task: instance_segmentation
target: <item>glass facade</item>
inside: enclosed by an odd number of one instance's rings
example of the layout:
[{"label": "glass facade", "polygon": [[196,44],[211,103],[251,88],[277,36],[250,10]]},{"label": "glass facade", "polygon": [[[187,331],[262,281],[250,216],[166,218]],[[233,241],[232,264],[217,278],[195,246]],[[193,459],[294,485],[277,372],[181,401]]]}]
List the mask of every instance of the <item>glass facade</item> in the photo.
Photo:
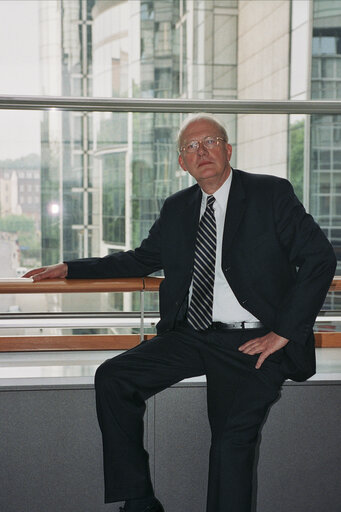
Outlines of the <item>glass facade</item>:
[{"label": "glass facade", "polygon": [[[237,62],[236,43],[237,21],[236,2],[162,0],[134,2],[126,0],[118,2],[74,1],[40,3],[42,64],[43,94],[73,96],[164,98],[191,97],[207,99],[236,97],[236,72]],[[146,235],[167,196],[191,183],[190,177],[179,171],[175,143],[177,132],[182,116],[171,114],[96,113],[92,114],[64,112],[56,119],[56,112],[45,112],[41,128],[42,180],[42,264],[50,264],[56,261],[91,256],[104,255],[115,249],[126,249],[137,246]],[[223,116],[231,128],[230,141],[235,142],[235,116]],[[51,27],[46,30],[47,18]]]},{"label": "glass facade", "polygon": [[[252,0],[107,0],[55,0],[24,2],[0,2],[0,14],[4,14],[4,4],[19,28],[17,36],[22,53],[28,39],[36,44],[40,73],[30,64],[36,79],[35,86],[18,79],[20,59],[12,58],[7,73],[14,78],[11,85],[4,73],[0,80],[0,94],[7,93],[106,98],[189,99],[341,99],[341,8],[338,2],[325,0],[276,2]],[[179,168],[175,143],[178,128],[185,115],[180,113],[163,113],[75,112],[50,109],[42,112],[8,112],[1,122],[4,144],[0,151],[1,215],[28,213],[34,217],[35,237],[15,238],[10,243],[19,245],[19,257],[12,270],[23,264],[38,265],[80,257],[105,255],[113,251],[136,247],[146,235],[166,197],[192,183],[190,176]],[[294,115],[220,115],[226,126],[233,149],[232,165],[248,171],[290,177],[297,193],[330,238],[341,261],[341,178],[341,116],[337,114],[316,116]],[[39,177],[32,184],[20,177],[20,156],[12,157],[20,149],[25,157],[34,152]],[[20,17],[21,11],[36,31],[26,32]],[[25,149],[30,136],[36,137],[31,151]],[[120,300],[122,307],[132,306],[131,299]],[[28,186],[36,187],[37,202]],[[36,117],[31,129],[26,118]],[[20,128],[25,126],[25,136],[21,135]],[[13,4],[19,7],[15,16]]]},{"label": "glass facade", "polygon": [[[88,180],[92,172],[91,168],[93,143],[92,138],[92,113],[64,112],[60,116],[48,111],[43,113],[43,119],[41,127],[41,151],[42,165],[41,169],[42,191],[41,205],[42,209],[42,264],[46,265],[62,260],[66,260],[84,256],[90,256],[94,240],[99,241],[98,226],[92,223],[96,216],[92,210],[98,202],[93,196],[99,194],[98,187],[96,191]],[[76,96],[87,96],[92,94],[92,22],[91,11],[96,0],[72,1],[62,0],[58,2],[39,2],[40,24],[40,41],[42,81],[42,93],[49,95]]]},{"label": "glass facade", "polygon": [[126,152],[117,152],[109,155],[105,155],[102,160],[103,169],[102,174],[103,178],[102,191],[102,221],[103,239],[106,243],[124,246],[125,242],[125,164]]},{"label": "glass facade", "polygon": [[[231,11],[236,2],[186,2],[178,0],[151,0],[138,2],[96,2],[93,9],[93,89],[96,96],[159,98],[197,97],[210,98],[236,97],[236,39],[237,15]],[[105,225],[110,220],[103,210],[103,233],[100,250],[104,253],[117,246],[128,248],[137,246],[147,233],[158,214],[163,201],[167,196],[191,183],[187,175],[179,171],[175,142],[181,114],[107,114],[95,114],[94,127],[95,163],[102,174],[102,188],[104,192],[110,174],[108,154],[117,155],[120,151],[125,157],[120,165],[126,167],[120,183],[120,194],[130,198],[119,204],[125,208],[120,213],[119,238],[108,237],[108,232],[119,233]],[[108,203],[109,194],[107,189],[101,207]],[[225,88],[220,87],[220,80],[225,81]],[[236,116],[229,116],[231,126]],[[188,33],[188,23],[192,29]],[[202,37],[206,42],[202,46]]]},{"label": "glass facade", "polygon": [[[341,115],[315,115],[311,117],[310,166],[310,210],[333,244],[338,260],[338,267],[341,263]],[[311,99],[341,99],[341,4],[337,2],[315,0],[313,7],[312,69],[311,74]]]}]

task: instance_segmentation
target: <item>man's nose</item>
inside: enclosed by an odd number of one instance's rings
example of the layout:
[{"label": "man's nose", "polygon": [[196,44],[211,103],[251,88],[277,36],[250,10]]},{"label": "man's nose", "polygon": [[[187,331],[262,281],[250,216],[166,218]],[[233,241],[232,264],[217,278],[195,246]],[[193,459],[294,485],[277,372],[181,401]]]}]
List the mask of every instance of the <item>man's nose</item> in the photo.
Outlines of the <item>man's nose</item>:
[{"label": "man's nose", "polygon": [[208,151],[205,145],[204,146],[204,141],[198,141],[199,145],[198,150],[197,148],[197,153],[200,155],[207,153],[208,153]]}]

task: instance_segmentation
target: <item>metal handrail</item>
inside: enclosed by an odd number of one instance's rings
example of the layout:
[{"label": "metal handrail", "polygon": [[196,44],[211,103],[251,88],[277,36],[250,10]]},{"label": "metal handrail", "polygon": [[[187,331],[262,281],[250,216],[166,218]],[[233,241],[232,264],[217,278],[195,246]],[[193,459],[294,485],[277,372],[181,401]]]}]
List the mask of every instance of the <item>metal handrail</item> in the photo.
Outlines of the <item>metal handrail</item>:
[{"label": "metal handrail", "polygon": [[[131,311],[113,311],[101,312],[97,311],[79,312],[56,312],[27,312],[25,313],[21,312],[7,313],[9,312],[0,313],[0,320],[8,320],[14,318],[19,320],[24,319],[40,319],[57,318],[61,319],[80,318],[101,318],[105,319],[112,318],[140,319],[140,312],[138,311],[135,312]],[[155,312],[148,311],[150,312],[145,312],[145,318],[151,318],[155,317]]]},{"label": "metal handrail", "polygon": [[[119,278],[97,279],[49,279],[37,282],[31,282],[21,278],[14,282],[0,282],[0,294],[51,293],[85,293],[108,292],[156,291],[158,291],[163,278],[161,277],[145,277],[143,278]],[[335,276],[330,287],[330,292],[341,292],[341,276]]]},{"label": "metal handrail", "polygon": [[334,100],[237,100],[173,99],[115,98],[73,97],[58,96],[0,95],[0,109],[33,110],[47,110],[52,109],[73,111],[100,112],[125,112],[180,113],[205,112],[232,114],[334,114],[341,114],[341,101]]},{"label": "metal handrail", "polygon": [[[13,318],[0,318],[0,328],[3,329],[49,329],[54,328],[63,329],[92,328],[96,329],[107,328],[122,328],[120,327],[140,329],[141,323],[141,313],[138,318],[128,318],[123,315],[119,317],[106,318],[82,317],[75,316],[71,318],[60,318],[56,317],[52,314],[47,318],[26,318],[18,319],[13,313]],[[144,328],[154,327],[159,322],[159,317],[154,315],[153,317],[144,317]]]}]

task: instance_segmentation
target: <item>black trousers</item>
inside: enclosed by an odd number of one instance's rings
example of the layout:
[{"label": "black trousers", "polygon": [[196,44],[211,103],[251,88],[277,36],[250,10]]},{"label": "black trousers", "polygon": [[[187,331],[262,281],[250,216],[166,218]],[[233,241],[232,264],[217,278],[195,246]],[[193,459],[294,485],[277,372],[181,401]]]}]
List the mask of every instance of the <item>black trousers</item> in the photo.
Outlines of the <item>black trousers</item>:
[{"label": "black trousers", "polygon": [[276,400],[285,377],[279,367],[283,355],[281,350],[268,357],[259,370],[254,367],[259,355],[251,356],[238,351],[238,347],[246,341],[266,333],[266,329],[257,329],[226,331],[210,330],[199,332],[185,326],[155,337],[105,362],[98,368],[95,379],[97,411],[99,422],[103,437],[105,492],[105,503],[146,496],[153,492],[148,461],[149,457],[143,445],[143,417],[145,410],[145,400],[164,389],[185,378],[206,374],[208,414],[212,435],[209,462],[207,512],[250,512],[251,504],[253,465],[258,432],[270,405]]}]

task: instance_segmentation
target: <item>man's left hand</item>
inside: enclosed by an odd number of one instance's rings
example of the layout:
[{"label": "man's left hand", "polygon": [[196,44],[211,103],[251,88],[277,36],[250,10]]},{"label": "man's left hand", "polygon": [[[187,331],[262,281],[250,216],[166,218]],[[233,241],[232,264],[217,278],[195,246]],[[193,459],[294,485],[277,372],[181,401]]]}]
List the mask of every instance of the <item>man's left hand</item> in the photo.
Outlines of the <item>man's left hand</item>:
[{"label": "man's left hand", "polygon": [[239,347],[238,349],[244,353],[249,355],[260,354],[260,355],[255,366],[258,370],[259,369],[267,357],[271,354],[282,348],[287,344],[289,340],[271,331],[264,336],[250,340]]}]

